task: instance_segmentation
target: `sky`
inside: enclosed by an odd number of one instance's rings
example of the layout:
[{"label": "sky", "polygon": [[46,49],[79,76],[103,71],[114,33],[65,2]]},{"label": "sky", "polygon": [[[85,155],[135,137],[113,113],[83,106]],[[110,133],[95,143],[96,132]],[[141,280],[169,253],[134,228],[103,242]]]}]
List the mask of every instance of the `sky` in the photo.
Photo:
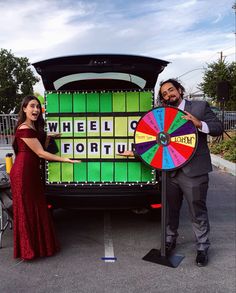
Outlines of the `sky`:
[{"label": "sky", "polygon": [[[0,0],[0,47],[11,51],[17,57],[27,57],[30,63],[36,62],[56,57],[73,55],[103,53],[140,55],[165,60],[170,63],[159,76],[156,85],[156,91],[160,82],[169,78],[179,78],[186,90],[186,94],[199,93],[198,85],[202,80],[204,70],[208,64],[219,61],[221,53],[226,62],[236,61],[236,45],[235,34],[236,28],[235,11],[232,7],[236,0],[217,1],[213,0],[147,0],[58,0],[42,0],[38,1],[32,0]],[[43,95],[44,89],[41,81],[33,89]]]}]

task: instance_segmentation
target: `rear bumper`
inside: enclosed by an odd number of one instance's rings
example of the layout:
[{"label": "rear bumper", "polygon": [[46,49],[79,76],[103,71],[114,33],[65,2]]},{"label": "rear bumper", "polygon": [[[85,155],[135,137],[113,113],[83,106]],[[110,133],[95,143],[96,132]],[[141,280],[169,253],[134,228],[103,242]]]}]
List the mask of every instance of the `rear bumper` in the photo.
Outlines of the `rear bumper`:
[{"label": "rear bumper", "polygon": [[63,186],[47,185],[45,191],[49,204],[56,208],[64,208],[87,209],[118,209],[137,208],[150,207],[151,204],[161,203],[161,193],[158,185],[132,186],[122,186],[118,185],[110,186],[94,186],[96,185],[88,186],[77,186],[67,185]]}]

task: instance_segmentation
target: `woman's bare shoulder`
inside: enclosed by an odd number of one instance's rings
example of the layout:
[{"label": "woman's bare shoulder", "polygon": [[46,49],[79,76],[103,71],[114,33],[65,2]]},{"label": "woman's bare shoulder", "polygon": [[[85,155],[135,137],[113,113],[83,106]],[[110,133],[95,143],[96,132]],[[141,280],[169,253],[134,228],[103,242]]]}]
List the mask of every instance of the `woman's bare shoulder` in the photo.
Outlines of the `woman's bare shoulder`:
[{"label": "woman's bare shoulder", "polygon": [[20,124],[22,125],[19,125],[17,129],[19,130],[22,129],[30,129],[30,127],[29,126],[25,124]]}]

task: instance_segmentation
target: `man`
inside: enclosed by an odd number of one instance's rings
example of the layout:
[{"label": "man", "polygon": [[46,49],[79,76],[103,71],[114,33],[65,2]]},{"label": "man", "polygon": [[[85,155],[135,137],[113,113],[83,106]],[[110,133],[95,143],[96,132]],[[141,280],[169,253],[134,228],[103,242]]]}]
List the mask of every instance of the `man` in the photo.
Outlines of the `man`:
[{"label": "man", "polygon": [[159,97],[163,105],[168,105],[176,107],[186,112],[186,115],[183,115],[183,119],[191,120],[198,130],[198,143],[195,154],[189,162],[181,168],[174,171],[168,172],[167,181],[168,223],[166,233],[166,253],[169,255],[176,246],[176,240],[178,236],[179,218],[183,197],[187,200],[192,223],[192,227],[196,238],[197,254],[195,263],[199,266],[206,266],[208,262],[208,249],[210,245],[209,236],[209,229],[210,231],[206,201],[209,179],[208,174],[212,169],[210,154],[207,143],[207,134],[214,136],[220,136],[223,132],[223,127],[221,123],[211,110],[207,102],[203,101],[188,101],[183,98],[185,90],[183,86],[175,79],[168,79],[160,84]]}]

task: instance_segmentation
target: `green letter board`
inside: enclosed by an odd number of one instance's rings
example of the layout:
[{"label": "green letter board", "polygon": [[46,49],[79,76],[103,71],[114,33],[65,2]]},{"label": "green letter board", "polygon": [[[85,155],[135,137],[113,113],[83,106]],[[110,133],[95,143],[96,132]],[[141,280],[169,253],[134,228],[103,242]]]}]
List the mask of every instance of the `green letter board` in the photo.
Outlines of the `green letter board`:
[{"label": "green letter board", "polygon": [[135,158],[128,158],[117,155],[126,150],[132,150],[134,141],[133,138],[136,126],[141,116],[153,107],[153,91],[105,91],[83,92],[77,91],[75,92],[52,92],[46,93],[46,115],[47,131],[62,134],[56,140],[59,150],[58,155],[69,158],[81,159],[82,163],[74,164],[54,162],[48,162],[47,167],[47,183],[63,184],[67,183],[82,184],[108,184],[112,183],[127,184],[143,184],[148,183],[154,180],[152,169]]}]

